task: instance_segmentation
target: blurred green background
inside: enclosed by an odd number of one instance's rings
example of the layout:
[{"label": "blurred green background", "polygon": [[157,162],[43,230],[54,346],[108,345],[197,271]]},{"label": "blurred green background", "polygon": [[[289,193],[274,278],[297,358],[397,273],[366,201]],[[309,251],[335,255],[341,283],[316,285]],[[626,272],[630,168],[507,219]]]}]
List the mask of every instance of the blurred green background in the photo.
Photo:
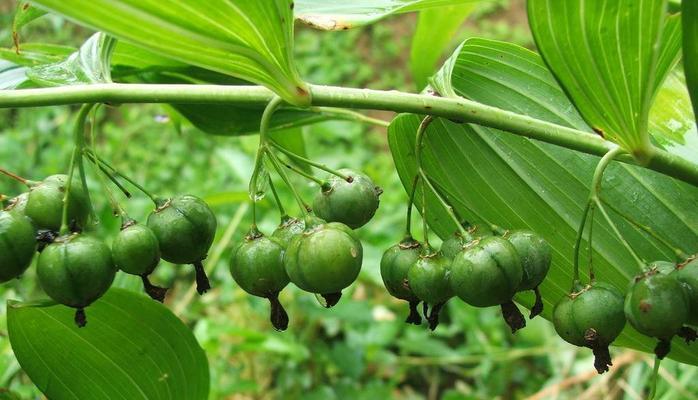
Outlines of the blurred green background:
[{"label": "blurred green background", "polygon": [[[120,170],[159,194],[193,193],[207,200],[219,218],[219,231],[207,263],[214,289],[203,297],[194,294],[192,269],[161,263],[153,281],[172,288],[166,305],[193,329],[211,364],[211,399],[282,398],[327,399],[499,399],[522,398],[548,399],[589,398],[640,399],[645,395],[652,361],[648,355],[614,348],[615,370],[600,377],[593,370],[591,352],[565,344],[544,319],[534,319],[514,337],[502,321],[499,309],[474,309],[457,300],[448,303],[437,332],[404,324],[406,304],[392,299],[383,288],[378,267],[382,251],[401,239],[406,196],[394,169],[383,129],[350,122],[327,122],[302,128],[309,157],[329,165],[363,170],[384,189],[379,211],[371,223],[359,231],[366,252],[360,280],[346,291],[341,303],[331,310],[323,309],[313,296],[289,286],[280,296],[292,320],[285,333],[274,332],[268,321],[268,302],[246,295],[233,281],[228,272],[230,249],[242,238],[251,220],[246,192],[258,137],[213,137],[172,116],[169,108],[153,104],[100,108],[96,128],[99,153]],[[408,64],[417,15],[401,15],[372,26],[344,32],[319,32],[298,26],[295,52],[304,77],[312,83],[416,91]],[[70,132],[74,107],[55,107],[38,109],[0,110],[0,166],[37,181],[47,175],[66,172],[72,142]],[[482,36],[534,47],[526,24],[524,0],[498,0],[480,4],[454,36],[447,53],[466,37]],[[0,314],[0,398],[36,399],[42,397],[16,363],[6,333],[4,306]],[[668,361],[662,363],[658,399],[695,399],[698,391],[697,369]],[[50,16],[34,23],[23,32],[22,40],[78,45],[92,33]],[[120,222],[114,218],[94,171],[90,171],[89,183],[101,222],[95,227],[107,238],[116,234]],[[0,298],[25,300],[44,297],[30,269],[23,278],[0,287]],[[0,47],[11,47],[10,28],[15,1],[0,0]],[[132,216],[143,220],[152,207],[147,198],[137,193],[131,201],[118,197]],[[269,198],[260,204],[262,231],[271,232],[278,222],[278,213]],[[0,195],[15,196],[24,189],[14,182],[0,177]],[[317,188],[298,178],[295,183],[309,201]],[[139,280],[120,274],[116,285],[139,289]],[[289,192],[280,190],[287,210],[297,210]],[[373,117],[390,120],[391,113],[372,113]]]}]

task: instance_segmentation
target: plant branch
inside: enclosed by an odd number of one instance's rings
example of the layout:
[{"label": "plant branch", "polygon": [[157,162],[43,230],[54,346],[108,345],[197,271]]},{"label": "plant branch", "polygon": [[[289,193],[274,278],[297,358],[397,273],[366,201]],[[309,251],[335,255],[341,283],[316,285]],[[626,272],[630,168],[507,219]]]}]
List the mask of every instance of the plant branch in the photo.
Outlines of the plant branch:
[{"label": "plant branch", "polygon": [[[425,115],[426,114],[490,127],[586,153],[601,156],[614,148],[615,144],[591,133],[562,126],[465,99],[454,99],[400,92],[311,85],[312,106],[325,107],[384,110]],[[4,91],[0,99],[0,108],[11,108],[108,102],[114,104],[129,103],[234,104],[263,107],[273,98],[274,93],[264,87],[256,86],[192,85],[171,84],[95,84],[67,86],[54,88],[12,90]],[[698,165],[660,149],[654,149],[643,166],[689,183],[698,187]],[[622,162],[638,164],[631,155],[625,154],[617,159]]]}]

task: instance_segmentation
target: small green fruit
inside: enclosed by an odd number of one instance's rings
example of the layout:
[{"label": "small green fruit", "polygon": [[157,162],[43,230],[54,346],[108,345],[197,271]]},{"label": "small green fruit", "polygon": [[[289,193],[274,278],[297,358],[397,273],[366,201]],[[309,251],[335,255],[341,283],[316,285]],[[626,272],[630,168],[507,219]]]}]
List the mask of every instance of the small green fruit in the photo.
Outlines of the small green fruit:
[{"label": "small green fruit", "polygon": [[160,255],[159,242],[153,231],[145,225],[135,223],[135,221],[129,220],[124,225],[112,244],[112,253],[114,262],[117,268],[128,274],[140,276],[142,280],[145,292],[152,298],[163,303],[167,289],[156,286],[151,283],[148,277],[154,270],[160,262]]},{"label": "small green fruit", "polygon": [[535,302],[531,310],[530,318],[537,316],[543,311],[543,302],[538,288],[545,278],[550,268],[552,255],[552,250],[548,242],[535,232],[524,230],[508,232],[504,237],[514,246],[521,260],[523,271],[522,280],[516,291],[533,290],[535,293]]},{"label": "small green fruit", "polygon": [[635,278],[631,284],[624,305],[626,318],[637,331],[647,336],[658,338],[660,342],[655,350],[656,355],[661,359],[670,351],[670,339],[682,330],[684,323],[688,322],[689,312],[689,301],[680,282],[676,279],[676,275],[659,273],[656,269],[652,269],[647,272]]},{"label": "small green fruit", "polygon": [[[53,175],[48,177],[40,183],[30,189],[25,209],[26,215],[32,219],[37,228],[57,231],[60,229],[62,221],[63,200],[66,190],[66,186],[68,179],[68,175]],[[78,178],[73,178],[68,203],[68,221],[70,225],[79,228],[84,227],[89,213],[87,195],[86,191],[82,184]]]},{"label": "small green fruit", "polygon": [[523,272],[520,257],[511,243],[499,237],[486,237],[481,240],[472,242],[468,247],[460,252],[454,257],[451,269],[451,288],[453,292],[468,304],[478,307],[485,307],[499,305],[511,300],[522,280]]},{"label": "small green fruit", "polygon": [[241,288],[252,295],[269,299],[271,306],[271,322],[276,329],[282,331],[288,327],[288,316],[278,300],[278,293],[284,289],[289,282],[289,278],[283,266],[284,246],[277,238],[268,238],[254,229],[246,236],[245,241],[234,250],[230,270],[232,276]]},{"label": "small green fruit", "polygon": [[[451,261],[447,258],[437,252],[433,252],[429,249],[424,249],[423,253],[416,260],[408,270],[407,277],[410,288],[416,297],[424,303],[425,307],[425,316],[429,324],[430,329],[433,330],[438,326],[439,320],[439,313],[444,304],[453,296],[449,283],[449,279],[451,274]],[[431,313],[427,316],[426,306],[432,306]]]},{"label": "small green fruit", "polygon": [[305,222],[300,219],[289,217],[285,217],[282,222],[271,235],[272,237],[277,239],[281,243],[284,248],[287,248],[291,241],[294,237],[301,234],[305,229]]},{"label": "small green fruit", "polygon": [[190,195],[181,195],[168,200],[161,205],[148,217],[147,226],[154,232],[158,239],[162,259],[177,264],[193,264],[196,272],[197,290],[201,295],[211,288],[201,261],[205,259],[213,241],[216,232],[217,224],[215,216],[206,203],[197,197]]},{"label": "small green fruit", "polygon": [[342,169],[338,171],[349,178],[343,179],[335,175],[329,177],[327,183],[315,197],[313,207],[316,214],[321,218],[329,222],[340,222],[354,229],[358,228],[366,224],[374,215],[379,205],[379,197],[382,192],[367,175],[348,169]]},{"label": "small green fruit", "polygon": [[151,274],[160,261],[160,253],[158,240],[153,231],[145,225],[132,223],[122,228],[112,244],[112,252],[115,265],[125,273],[139,276]]},{"label": "small green fruit", "polygon": [[26,205],[28,201],[29,196],[29,192],[25,192],[10,200],[9,204],[5,207],[5,211],[18,214],[26,215]]},{"label": "small green fruit", "polygon": [[689,300],[689,310],[690,308],[689,318],[687,322],[692,325],[698,325],[698,259],[693,259],[692,261],[685,263],[679,265],[672,273],[679,282],[682,283]]},{"label": "small green fruit", "polygon": [[[308,226],[302,234],[293,238],[284,257],[284,263],[285,269],[291,281],[302,290],[323,295],[338,301],[338,294],[355,281],[360,271],[363,257],[363,251],[360,241],[355,237],[350,229],[342,224],[332,223]],[[328,306],[332,305],[333,301],[328,301]]]},{"label": "small green fruit", "polygon": [[417,311],[417,306],[420,301],[411,289],[408,280],[408,272],[411,266],[417,261],[422,250],[421,244],[412,238],[408,237],[397,245],[391,247],[383,254],[380,265],[381,274],[385,287],[392,296],[409,302],[410,306],[410,314],[405,322],[417,325],[421,324],[421,318]]},{"label": "small green fruit", "polygon": [[28,218],[20,214],[4,211],[0,211],[0,284],[20,276],[30,265],[36,250],[36,231]]},{"label": "small green fruit", "polygon": [[80,328],[86,324],[84,309],[104,294],[112,284],[117,270],[113,262],[109,247],[101,241],[91,236],[80,234],[59,237],[55,242],[46,247],[39,257],[37,265],[37,275],[40,285],[49,297],[61,304],[77,309],[75,321]]},{"label": "small green fruit", "polygon": [[621,333],[625,325],[625,317],[623,309],[624,298],[620,291],[611,285],[600,282],[586,287],[580,291],[563,297],[556,305],[553,311],[553,321],[555,329],[559,336],[573,345],[591,348],[595,356],[595,367],[599,373],[606,372],[612,363],[608,347]]}]

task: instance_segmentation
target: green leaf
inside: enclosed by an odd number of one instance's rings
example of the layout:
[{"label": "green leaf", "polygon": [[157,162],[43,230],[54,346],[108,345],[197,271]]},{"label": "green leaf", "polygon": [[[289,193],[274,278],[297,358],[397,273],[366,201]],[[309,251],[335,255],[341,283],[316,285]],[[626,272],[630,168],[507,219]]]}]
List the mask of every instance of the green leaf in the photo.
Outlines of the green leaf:
[{"label": "green leaf", "polygon": [[68,56],[65,60],[54,63],[41,65],[31,68],[27,74],[31,80],[43,86],[53,86],[102,83],[111,83],[111,71],[110,60],[116,43],[115,39],[102,33],[97,33],[92,36],[75,52]]},{"label": "green leaf", "polygon": [[293,60],[293,20],[291,0],[250,1],[246,0],[208,0],[195,2],[171,0],[98,0],[87,2],[79,0],[35,0],[37,5],[64,16],[86,26],[103,31],[119,39],[179,61],[267,86],[294,105],[307,105],[311,99],[307,86],[300,78]]},{"label": "green leaf", "polygon": [[[534,230],[544,236],[553,247],[553,265],[541,288],[545,306],[544,317],[550,319],[553,306],[571,287],[573,246],[595,166],[599,158],[475,125],[459,124],[438,118],[427,130],[424,154],[424,165],[428,175],[432,177],[460,215],[470,221],[481,222],[482,218],[506,228]],[[537,54],[516,45],[482,39],[472,39],[465,42],[453,62],[452,86],[456,94],[482,103],[583,130],[590,130]],[[698,188],[638,167],[614,162],[607,170],[601,196],[614,207],[643,225],[649,226],[671,244],[690,255],[698,251]],[[597,278],[625,291],[630,281],[640,270],[598,212],[593,229],[593,263]],[[414,139],[420,116],[400,115],[391,125],[389,132],[390,147],[401,179],[406,188],[410,186],[415,172]],[[643,259],[650,261],[658,259],[673,260],[674,253],[609,211],[624,236]],[[452,234],[455,227],[432,196],[428,196],[427,203],[429,225],[442,237]],[[640,335],[628,326],[615,344],[649,352],[656,342]],[[672,357],[683,362],[698,364],[698,352],[677,340],[673,344]],[[529,292],[516,298],[529,308],[533,302]],[[582,275],[586,277],[586,256],[582,261]]]},{"label": "green leaf", "polygon": [[344,30],[373,23],[393,14],[418,11],[429,8],[464,4],[477,2],[479,0],[354,0],[350,1],[338,0],[295,0],[295,17],[301,21],[315,28],[325,30]]},{"label": "green leaf", "polygon": [[691,97],[693,101],[693,107],[696,118],[698,118],[698,2],[688,0],[682,2],[683,46],[683,53],[684,57],[683,61],[686,79]]},{"label": "green leaf", "polygon": [[658,93],[650,112],[650,133],[656,144],[664,149],[688,159],[694,159],[698,151],[698,135],[696,131],[696,122],[691,104],[684,77],[679,70],[675,70],[666,80]]},{"label": "green leaf", "polygon": [[18,4],[13,20],[12,29],[12,36],[16,52],[20,53],[19,34],[22,27],[46,14],[46,12],[37,8],[32,6],[28,0],[21,0]]},{"label": "green leaf", "polygon": [[455,35],[463,22],[475,8],[475,4],[465,4],[453,6],[427,9],[420,12],[416,30],[412,42],[410,60],[412,75],[419,90],[427,85],[427,79],[434,73],[437,64],[444,51],[451,43]]},{"label": "green leaf", "polygon": [[73,320],[74,310],[60,305],[37,305],[8,302],[8,328],[11,345],[22,368],[42,392],[51,399],[207,399],[209,387],[208,363],[205,354],[196,341],[190,329],[164,306],[142,295],[122,289],[112,289],[102,298],[86,309],[88,321],[86,328],[77,328]]},{"label": "green leaf", "polygon": [[27,68],[4,60],[0,60],[0,90],[14,89],[25,82],[27,79],[26,74]]},{"label": "green leaf", "polygon": [[644,160],[649,154],[648,113],[657,90],[678,59],[681,42],[680,22],[678,16],[668,16],[666,0],[647,1],[625,0],[612,1],[600,0],[529,0],[528,13],[531,28],[538,48],[548,66],[590,126],[633,153],[639,160]]}]

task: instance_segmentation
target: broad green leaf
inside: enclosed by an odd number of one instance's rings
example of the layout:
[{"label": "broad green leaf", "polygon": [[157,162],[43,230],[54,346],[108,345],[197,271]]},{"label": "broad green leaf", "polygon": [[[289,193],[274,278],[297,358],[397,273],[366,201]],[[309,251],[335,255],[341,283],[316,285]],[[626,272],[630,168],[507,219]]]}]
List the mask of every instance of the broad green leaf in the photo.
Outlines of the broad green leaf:
[{"label": "broad green leaf", "polygon": [[[482,218],[506,228],[534,230],[544,236],[553,247],[553,266],[541,288],[545,306],[544,317],[550,319],[554,304],[571,288],[573,246],[594,169],[599,158],[476,125],[459,124],[438,118],[427,130],[423,166],[462,217],[480,223]],[[537,54],[515,45],[483,39],[472,39],[465,42],[453,60],[452,87],[456,94],[483,103],[582,130],[590,130]],[[648,226],[674,246],[691,255],[698,250],[698,188],[638,167],[615,163],[607,169],[601,196],[614,207],[641,224]],[[640,269],[598,212],[593,227],[593,265],[598,279],[612,284],[623,292]],[[413,115],[400,115],[391,125],[389,132],[390,147],[401,179],[407,189],[415,173],[414,138],[421,117]],[[644,260],[673,260],[673,253],[609,210],[624,236]],[[451,234],[456,228],[432,196],[427,197],[428,219],[431,227],[443,238]],[[615,344],[648,351],[653,348],[655,341],[642,336],[628,326]],[[683,362],[698,364],[698,352],[677,340],[670,356]],[[529,293],[524,293],[516,299],[528,307],[533,303]],[[582,251],[582,276],[587,276],[586,251]],[[584,239],[583,249],[589,244]]]},{"label": "broad green leaf", "polygon": [[20,53],[20,38],[19,33],[22,27],[42,16],[46,14],[46,12],[31,5],[30,1],[26,0],[21,0],[18,4],[13,20],[12,29],[12,36],[16,52]]},{"label": "broad green leaf", "polygon": [[114,47],[116,43],[115,39],[102,33],[97,33],[92,36],[75,52],[68,56],[65,60],[54,63],[36,66],[30,69],[27,74],[31,80],[43,86],[56,86],[82,84],[111,83],[111,72],[110,61]]},{"label": "broad green leaf", "polygon": [[682,2],[683,46],[683,63],[690,94],[693,101],[693,107],[695,115],[698,119],[698,2],[688,0]]},{"label": "broad green leaf", "polygon": [[86,309],[88,325],[78,329],[73,321],[74,310],[60,305],[23,304],[15,302],[8,303],[8,331],[12,348],[22,368],[41,391],[50,399],[122,399],[126,400],[143,399],[207,399],[209,387],[208,361],[190,329],[164,306],[143,295],[120,289],[112,289],[102,298]]},{"label": "broad green leaf", "polygon": [[688,159],[695,159],[695,155],[698,154],[698,134],[696,130],[696,122],[683,75],[678,69],[666,79],[658,93],[650,113],[650,133],[656,144],[664,149]]},{"label": "broad green leaf", "polygon": [[412,42],[410,60],[411,72],[418,89],[425,88],[427,80],[434,72],[441,56],[446,48],[451,44],[456,33],[463,22],[475,8],[476,4],[467,4],[427,9],[420,11],[416,30]]},{"label": "broad green leaf", "polygon": [[295,18],[315,28],[325,30],[344,30],[373,23],[393,14],[400,13],[412,12],[435,7],[452,6],[479,1],[477,0],[354,0],[350,1],[338,0],[295,0]]},{"label": "broad green leaf", "polygon": [[27,80],[26,74],[27,68],[4,60],[0,60],[0,90],[14,89],[23,83]]},{"label": "broad green leaf", "polygon": [[618,143],[642,160],[649,150],[648,113],[657,90],[678,59],[681,43],[680,21],[678,16],[668,16],[666,0],[641,1],[633,0],[608,1],[604,0],[529,0],[528,5],[529,22],[538,48],[547,64],[563,88],[589,125],[609,139]]},{"label": "broad green leaf", "polygon": [[259,1],[237,0],[204,0],[195,2],[170,0],[96,0],[87,2],[79,0],[35,0],[37,5],[64,16],[86,26],[103,31],[119,39],[179,61],[267,86],[292,104],[307,105],[310,100],[307,86],[300,78],[293,60],[293,13],[292,0],[271,0]]}]

